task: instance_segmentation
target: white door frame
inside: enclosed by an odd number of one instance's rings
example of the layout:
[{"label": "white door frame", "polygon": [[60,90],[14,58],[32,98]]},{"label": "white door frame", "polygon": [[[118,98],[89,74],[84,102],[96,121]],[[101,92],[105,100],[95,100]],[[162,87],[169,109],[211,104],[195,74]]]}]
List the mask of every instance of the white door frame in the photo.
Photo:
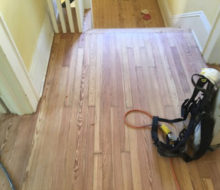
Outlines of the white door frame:
[{"label": "white door frame", "polygon": [[207,63],[213,64],[220,64],[220,55],[219,51],[220,47],[220,7],[219,9],[216,16],[215,21],[212,27],[212,29],[210,33],[207,41],[203,51],[202,53],[204,58]]},{"label": "white door frame", "polygon": [[37,94],[29,75],[25,65],[13,39],[1,13],[0,14],[0,71],[0,95],[5,104],[11,113],[19,114],[20,115],[32,113],[36,111],[38,102],[40,97]]},{"label": "white door frame", "polygon": [[1,99],[1,95],[0,98],[0,114],[4,114],[9,112],[7,108],[4,104],[2,100]]}]

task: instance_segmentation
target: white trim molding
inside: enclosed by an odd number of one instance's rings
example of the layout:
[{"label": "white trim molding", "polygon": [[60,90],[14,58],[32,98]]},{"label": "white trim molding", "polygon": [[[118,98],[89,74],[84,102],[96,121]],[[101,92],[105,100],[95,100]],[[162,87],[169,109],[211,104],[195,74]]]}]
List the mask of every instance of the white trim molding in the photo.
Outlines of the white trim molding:
[{"label": "white trim molding", "polygon": [[91,7],[91,1],[93,0],[84,0],[84,8],[86,9],[90,9]]},{"label": "white trim molding", "polygon": [[59,30],[57,22],[58,15],[58,11],[56,7],[55,9],[56,3],[54,0],[47,0],[48,8],[49,14],[50,12],[50,17],[53,27],[55,33],[59,33]]},{"label": "white trim molding", "polygon": [[178,15],[172,15],[172,14],[169,8],[168,4],[166,0],[158,0],[159,6],[161,10],[162,15],[166,26],[173,27],[177,27],[187,29],[191,29],[194,37],[201,52],[203,52],[204,49],[208,38],[211,31],[211,26],[206,16],[203,11],[199,11],[187,13],[185,13]]},{"label": "white trim molding", "polygon": [[43,89],[47,71],[49,61],[54,34],[53,29],[50,22],[49,16],[46,16],[44,22],[38,39],[37,46],[35,52],[33,56],[32,63],[30,68],[29,73],[31,80],[39,98],[42,96]]},{"label": "white trim molding", "polygon": [[15,43],[3,17],[0,12],[0,37],[1,35],[0,42],[0,91],[1,97],[3,101],[6,105],[10,112],[21,115],[35,112],[37,107],[39,98],[30,78],[21,56],[20,55]]},{"label": "white trim molding", "polygon": [[4,114],[8,112],[7,107],[6,107],[1,99],[1,95],[0,97],[0,114]]},{"label": "white trim molding", "polygon": [[4,114],[7,113],[7,112],[4,107],[0,104],[0,114]]},{"label": "white trim molding", "polygon": [[203,56],[206,61],[207,62],[211,64],[220,64],[220,52],[219,54],[220,48],[220,8],[216,16],[215,21],[214,23],[208,39],[205,47],[203,52]]}]

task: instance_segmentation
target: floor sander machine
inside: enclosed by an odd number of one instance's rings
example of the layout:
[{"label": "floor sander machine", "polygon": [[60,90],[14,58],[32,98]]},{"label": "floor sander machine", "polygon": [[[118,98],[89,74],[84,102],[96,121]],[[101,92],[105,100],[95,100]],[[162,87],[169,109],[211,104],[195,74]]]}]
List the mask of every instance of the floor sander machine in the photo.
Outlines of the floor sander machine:
[{"label": "floor sander machine", "polygon": [[[218,70],[211,68],[203,68],[201,73],[192,75],[191,81],[194,87],[194,90],[191,97],[187,99],[182,103],[181,110],[181,117],[174,119],[169,119],[163,118],[156,116],[152,116],[149,112],[140,110],[131,110],[126,113],[124,119],[125,124],[129,127],[136,128],[140,128],[151,127],[151,136],[154,144],[157,148],[158,153],[163,156],[168,157],[181,157],[184,161],[189,162],[198,159],[204,155],[207,151],[217,147],[220,145],[220,89],[219,91],[220,83],[220,73]],[[141,126],[136,126],[129,122],[128,116],[133,113],[139,113],[144,114],[148,117],[152,119],[152,123]],[[181,121],[183,125],[183,129],[176,136],[169,126],[175,125],[175,123],[180,123]],[[161,139],[161,134],[163,134]]]}]

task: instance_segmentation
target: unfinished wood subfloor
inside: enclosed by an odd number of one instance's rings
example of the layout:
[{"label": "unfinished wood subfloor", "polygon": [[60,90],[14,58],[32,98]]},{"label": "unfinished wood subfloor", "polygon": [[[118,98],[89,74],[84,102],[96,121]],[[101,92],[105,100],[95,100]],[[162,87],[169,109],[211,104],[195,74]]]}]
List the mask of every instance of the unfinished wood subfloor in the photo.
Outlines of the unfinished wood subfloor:
[{"label": "unfinished wood subfloor", "polygon": [[[133,190],[157,190],[162,189],[175,190],[176,188],[168,158],[159,156],[152,142],[149,130],[134,130],[126,128],[123,123],[123,116],[126,111],[133,108],[147,110],[153,114],[168,118],[178,117],[180,112],[179,107],[183,100],[191,95],[192,89],[190,78],[193,73],[199,72],[204,63],[199,51],[190,32],[168,29],[163,32],[156,30],[148,30],[94,30],[81,35],[56,35],[54,42],[46,81],[42,99],[36,114],[21,117],[10,115],[0,116],[0,137],[1,157],[11,176],[18,190]],[[182,190],[197,189],[220,189],[220,183],[219,179],[220,173],[220,150],[209,152],[200,160],[187,164],[178,158],[173,159],[175,170]],[[0,171],[0,189],[5,190],[9,189],[6,181]],[[133,117],[134,122],[139,118]]]},{"label": "unfinished wood subfloor", "polygon": [[[134,28],[155,27],[164,27],[164,24],[157,1],[158,0],[93,0],[92,3],[93,16],[94,28]],[[147,21],[143,19],[143,16],[140,11],[144,9],[148,9],[151,15],[151,20]]]}]

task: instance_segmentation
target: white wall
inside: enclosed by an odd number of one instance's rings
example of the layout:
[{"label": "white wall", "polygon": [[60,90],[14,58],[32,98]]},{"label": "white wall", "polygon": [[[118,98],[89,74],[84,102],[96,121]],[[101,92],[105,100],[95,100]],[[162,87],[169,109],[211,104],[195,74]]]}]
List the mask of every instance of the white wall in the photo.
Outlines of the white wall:
[{"label": "white wall", "polygon": [[32,63],[32,57],[34,53],[37,43],[37,42],[40,32],[46,13],[46,0],[0,0],[0,11],[2,14],[13,37],[15,43],[18,49],[26,67],[29,69]]}]

